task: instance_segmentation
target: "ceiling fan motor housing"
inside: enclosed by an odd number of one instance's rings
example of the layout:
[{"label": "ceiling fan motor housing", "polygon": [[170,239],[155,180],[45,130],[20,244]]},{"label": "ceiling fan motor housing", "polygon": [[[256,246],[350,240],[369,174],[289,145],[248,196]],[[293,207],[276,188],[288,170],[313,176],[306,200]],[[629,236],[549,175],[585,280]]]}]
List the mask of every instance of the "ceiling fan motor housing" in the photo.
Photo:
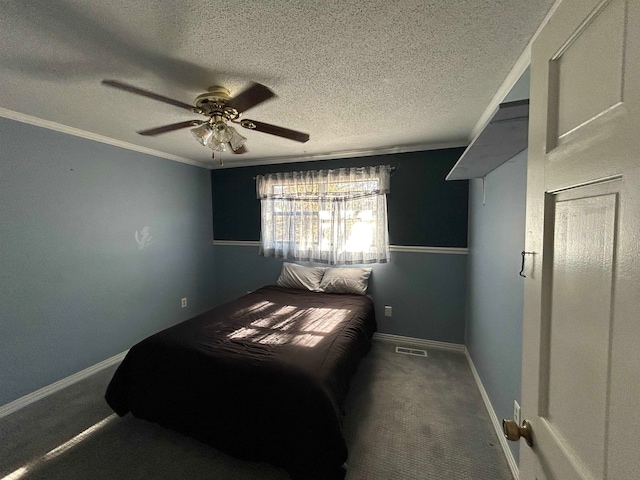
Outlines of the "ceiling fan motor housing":
[{"label": "ceiling fan motor housing", "polygon": [[231,99],[229,90],[220,86],[211,86],[206,93],[204,93],[196,97],[195,103],[202,113],[209,116],[221,116],[228,120],[236,120],[240,115],[238,111],[232,107],[225,105]]}]

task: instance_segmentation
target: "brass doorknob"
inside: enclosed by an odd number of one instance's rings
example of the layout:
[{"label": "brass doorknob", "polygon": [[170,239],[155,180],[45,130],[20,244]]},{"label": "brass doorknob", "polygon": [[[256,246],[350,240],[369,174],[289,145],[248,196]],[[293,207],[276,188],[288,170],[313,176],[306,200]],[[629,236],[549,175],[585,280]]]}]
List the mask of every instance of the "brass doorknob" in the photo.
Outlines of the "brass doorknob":
[{"label": "brass doorknob", "polygon": [[522,422],[522,426],[518,426],[518,425],[515,421],[503,419],[503,431],[507,439],[511,441],[517,441],[521,438],[525,439],[529,447],[533,447],[534,443],[533,441],[532,428],[530,423],[527,419]]}]

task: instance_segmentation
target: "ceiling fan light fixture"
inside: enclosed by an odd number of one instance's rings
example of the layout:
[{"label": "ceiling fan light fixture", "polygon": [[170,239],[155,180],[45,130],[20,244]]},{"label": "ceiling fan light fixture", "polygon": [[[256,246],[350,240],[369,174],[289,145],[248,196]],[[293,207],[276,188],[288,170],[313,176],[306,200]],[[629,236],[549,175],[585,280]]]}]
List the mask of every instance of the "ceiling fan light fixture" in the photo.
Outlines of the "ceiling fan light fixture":
[{"label": "ceiling fan light fixture", "polygon": [[205,123],[191,130],[193,135],[203,146],[207,146],[211,142],[214,132],[209,124]]},{"label": "ceiling fan light fixture", "polygon": [[224,121],[218,121],[213,126],[213,139],[219,143],[226,143],[230,141],[232,137],[233,133],[232,132]]},{"label": "ceiling fan light fixture", "polygon": [[210,148],[215,152],[215,151],[220,152],[226,152],[227,142],[220,142],[214,137],[212,137],[210,142],[206,145]]},{"label": "ceiling fan light fixture", "polygon": [[238,133],[236,129],[228,125],[228,130],[231,131],[232,135],[229,141],[231,148],[235,151],[243,147],[247,139],[245,137]]}]

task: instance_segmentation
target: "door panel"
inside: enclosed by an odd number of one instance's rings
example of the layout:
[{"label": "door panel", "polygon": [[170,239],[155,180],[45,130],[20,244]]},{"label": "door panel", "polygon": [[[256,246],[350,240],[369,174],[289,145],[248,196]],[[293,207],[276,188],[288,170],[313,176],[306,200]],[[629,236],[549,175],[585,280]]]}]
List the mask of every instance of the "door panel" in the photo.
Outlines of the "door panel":
[{"label": "door panel", "polygon": [[[605,3],[591,14],[552,58],[550,67],[556,81],[550,85],[552,97],[557,103],[552,110],[556,112],[558,129],[555,136],[557,140],[590,121],[622,101],[622,78],[624,35],[624,29],[618,28],[624,22],[625,6],[623,2]],[[586,72],[583,67],[587,64],[595,64],[599,67]],[[585,97],[591,100],[584,103]]]},{"label": "door panel", "polygon": [[562,446],[569,451],[577,469],[587,471],[595,478],[603,478],[607,442],[605,435],[609,373],[610,328],[613,268],[617,201],[617,192],[611,192],[616,182],[606,182],[602,184],[576,188],[547,196],[547,200],[553,203],[553,214],[548,217],[552,222],[552,244],[545,248],[545,254],[552,256],[550,314],[544,327],[547,335],[546,367],[541,373],[547,378],[541,379],[539,416],[546,421],[546,426],[554,436],[553,449]]},{"label": "door panel", "polygon": [[635,479],[640,468],[640,455],[636,454],[640,438],[640,415],[635,405],[640,395],[640,354],[636,344],[640,334],[640,100],[640,0],[563,0],[532,46],[526,251],[535,252],[532,272],[525,281],[525,306],[523,330],[523,360],[522,415],[531,422],[535,443],[533,449],[522,444],[520,472],[523,479]]}]

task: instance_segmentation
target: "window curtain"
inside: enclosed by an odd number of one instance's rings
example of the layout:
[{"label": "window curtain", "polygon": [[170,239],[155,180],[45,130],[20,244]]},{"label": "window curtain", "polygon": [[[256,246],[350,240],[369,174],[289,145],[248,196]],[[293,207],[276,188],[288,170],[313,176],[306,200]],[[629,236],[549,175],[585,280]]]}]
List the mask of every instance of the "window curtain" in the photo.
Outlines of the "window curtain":
[{"label": "window curtain", "polygon": [[390,261],[386,196],[389,192],[391,167],[387,165],[378,166],[312,171],[288,172],[257,176],[257,194],[261,202],[261,241],[260,252],[262,256],[331,264],[351,264],[384,263]]}]

